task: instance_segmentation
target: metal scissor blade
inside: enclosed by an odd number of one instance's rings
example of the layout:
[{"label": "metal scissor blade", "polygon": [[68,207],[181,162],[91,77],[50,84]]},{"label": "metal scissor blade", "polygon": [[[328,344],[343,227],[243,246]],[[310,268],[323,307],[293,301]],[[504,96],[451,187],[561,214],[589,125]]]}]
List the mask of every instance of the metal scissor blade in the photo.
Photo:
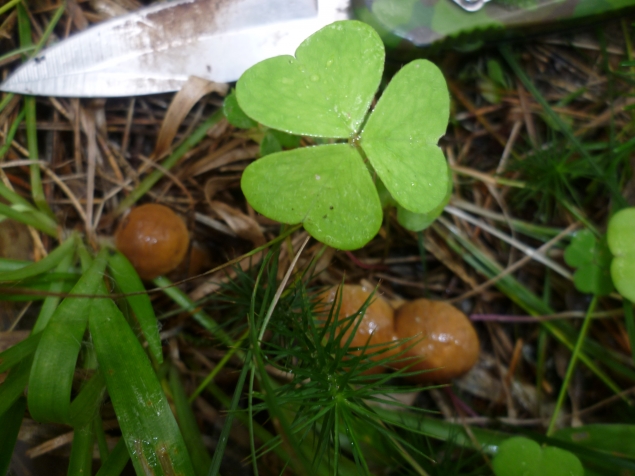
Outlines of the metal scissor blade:
[{"label": "metal scissor blade", "polygon": [[283,54],[293,54],[298,45],[309,35],[331,22],[348,18],[348,0],[178,0],[173,2],[157,5],[100,24],[49,48],[23,65],[0,86],[0,90],[22,94],[77,97],[110,97],[149,94],[178,90],[188,77],[193,75],[219,82],[236,81],[247,68],[266,58]]}]

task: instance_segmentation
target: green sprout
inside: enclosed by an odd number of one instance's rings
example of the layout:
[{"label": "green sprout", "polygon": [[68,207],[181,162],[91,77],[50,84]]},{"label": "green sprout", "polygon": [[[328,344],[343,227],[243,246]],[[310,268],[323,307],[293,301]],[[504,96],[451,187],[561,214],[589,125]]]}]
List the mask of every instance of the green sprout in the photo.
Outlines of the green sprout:
[{"label": "green sprout", "polygon": [[425,60],[415,60],[398,71],[369,116],[369,109],[382,77],[385,53],[381,40],[372,27],[357,21],[344,21],[331,24],[306,39],[296,51],[296,56],[279,56],[262,61],[245,72],[238,82],[236,93],[239,106],[251,118],[270,128],[293,134],[331,139],[331,143],[270,154],[247,167],[241,181],[242,190],[254,209],[268,217],[287,224],[302,224],[313,237],[328,245],[345,250],[360,248],[370,241],[378,231],[382,220],[382,208],[376,186],[380,180],[399,207],[410,213],[425,215],[433,213],[448,195],[448,167],[437,141],[446,130],[449,114],[449,97],[445,80],[436,66]]}]

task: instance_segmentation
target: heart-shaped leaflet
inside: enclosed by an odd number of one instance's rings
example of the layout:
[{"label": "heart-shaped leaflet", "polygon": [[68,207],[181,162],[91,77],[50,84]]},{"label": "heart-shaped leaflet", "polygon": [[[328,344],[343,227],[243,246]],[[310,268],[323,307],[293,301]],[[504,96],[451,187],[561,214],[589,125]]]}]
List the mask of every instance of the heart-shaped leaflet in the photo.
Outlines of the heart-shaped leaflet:
[{"label": "heart-shaped leaflet", "polygon": [[574,283],[577,289],[584,293],[590,293],[602,296],[610,294],[614,289],[609,270],[611,259],[611,255],[607,247],[606,243],[598,241],[594,235],[590,230],[583,230],[576,233],[573,238],[570,245],[565,249],[564,258],[565,262],[570,266],[577,268],[574,274]]},{"label": "heart-shaped leaflet", "polygon": [[554,447],[541,448],[535,441],[522,437],[512,437],[503,442],[499,447],[498,452],[492,462],[492,466],[496,476],[549,476],[553,475],[584,476],[583,466],[575,455],[565,450]]},{"label": "heart-shaped leaflet", "polygon": [[449,116],[449,95],[444,77],[438,68],[428,60],[416,60],[403,67],[393,78],[381,97],[362,132],[360,143],[375,170],[394,199],[406,210],[416,213],[428,213],[440,204],[447,194],[449,176],[446,160],[437,143],[446,130]]},{"label": "heart-shaped leaflet", "polygon": [[241,186],[250,205],[268,217],[283,223],[302,223],[311,236],[330,246],[345,250],[360,248],[370,241],[377,233],[381,224],[381,207],[372,179],[358,152],[348,144],[336,144],[314,147],[307,147],[289,152],[281,152],[269,155],[258,160],[245,169],[241,182]]},{"label": "heart-shaped leaflet", "polygon": [[272,154],[258,160],[246,168],[242,177],[241,186],[249,203],[258,211],[275,220],[288,224],[302,223],[307,231],[318,240],[335,248],[348,250],[361,247],[373,238],[381,225],[381,207],[373,182],[367,169],[355,148],[347,144],[335,144],[300,149]]},{"label": "heart-shaped leaflet", "polygon": [[286,55],[267,59],[248,69],[238,81],[236,91],[239,104],[245,113],[266,126],[299,135],[333,138],[349,138],[358,131],[381,80],[385,55],[384,46],[375,30],[360,21],[342,21],[328,25],[306,39],[296,50],[295,57]]},{"label": "heart-shaped leaflet", "polygon": [[614,284],[620,294],[630,301],[635,302],[635,207],[619,210],[610,220],[607,230],[607,240],[609,248],[614,257],[611,264],[611,275]]}]

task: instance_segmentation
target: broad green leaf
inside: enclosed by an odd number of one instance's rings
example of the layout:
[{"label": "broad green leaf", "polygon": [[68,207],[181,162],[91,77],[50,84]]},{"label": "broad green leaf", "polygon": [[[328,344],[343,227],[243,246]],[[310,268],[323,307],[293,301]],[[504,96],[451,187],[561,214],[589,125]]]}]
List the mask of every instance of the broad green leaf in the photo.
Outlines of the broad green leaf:
[{"label": "broad green leaf", "polygon": [[257,122],[248,117],[240,107],[237,100],[235,90],[232,90],[226,97],[223,103],[223,112],[229,123],[236,127],[244,129],[249,129],[257,126]]},{"label": "broad green leaf", "polygon": [[611,263],[610,269],[613,282],[619,293],[630,301],[635,302],[635,207],[619,210],[610,220],[607,230],[607,240],[609,248],[614,257]]},{"label": "broad green leaf", "polygon": [[[36,351],[30,378],[28,395],[29,411],[34,419],[43,422],[56,422],[69,423],[69,414],[72,383],[78,356],[86,328],[88,314],[93,298],[67,297],[58,306],[42,334],[41,340]],[[94,295],[103,278],[107,260],[107,250],[103,249],[93,262],[91,266],[73,288],[71,294]]]},{"label": "broad green leaf", "polygon": [[269,127],[299,135],[336,138],[349,138],[358,131],[381,80],[385,53],[381,39],[372,27],[357,21],[343,21],[328,25],[306,39],[296,50],[295,57],[286,55],[268,59],[253,66],[244,73],[237,84],[237,96],[240,106],[248,116]]},{"label": "broad green leaf", "polygon": [[11,271],[6,271],[0,274],[0,282],[23,280],[49,271],[55,267],[69,254],[73,254],[76,241],[75,236],[73,236],[62,243],[53,251],[47,256],[41,260],[33,263],[25,267]]},{"label": "broad green leaf", "polygon": [[41,334],[32,334],[32,335],[15,345],[1,353],[0,354],[0,374],[12,368],[24,359],[35,352],[41,338]]},{"label": "broad green leaf", "polygon": [[246,168],[240,185],[247,199],[254,209],[272,219],[289,224],[302,223],[307,231],[316,239],[332,247],[346,250],[360,248],[373,238],[381,225],[382,211],[374,184],[368,171],[356,149],[346,144],[337,144],[305,148],[273,154],[258,160]]},{"label": "broad green leaf", "polygon": [[158,363],[162,363],[163,359],[161,341],[159,334],[159,325],[151,303],[141,280],[129,260],[122,254],[117,251],[109,257],[109,267],[112,275],[120,289],[125,294],[129,294],[126,299],[133,311],[145,338],[148,343],[149,350]]},{"label": "broad green leaf", "polygon": [[94,299],[90,311],[89,326],[100,369],[105,378],[108,391],[127,447],[137,474],[144,474],[193,476],[194,472],[187,450],[175,419],[156,375],[144,350],[120,311],[111,299]]},{"label": "broad green leaf", "polygon": [[0,475],[6,475],[8,470],[15,445],[26,408],[26,398],[18,398],[12,406],[0,416]]},{"label": "broad green leaf", "polygon": [[416,213],[428,213],[440,204],[446,195],[448,176],[448,167],[443,154],[437,143],[446,130],[449,116],[449,95],[444,77],[437,67],[425,60],[416,60],[403,67],[394,77],[382,95],[362,132],[360,143],[375,170],[393,197],[403,208]]},{"label": "broad green leaf", "polygon": [[496,476],[542,476],[553,475],[584,476],[583,466],[575,455],[563,449],[548,446],[543,448],[537,443],[532,440],[522,437],[512,437],[501,444],[495,457],[491,463]]},{"label": "broad green leaf", "polygon": [[452,183],[450,170],[448,168],[448,178],[446,195],[440,204],[428,213],[423,213],[421,214],[412,212],[398,205],[397,208],[397,214],[398,222],[405,228],[415,232],[424,230],[432,224],[441,214],[451,198],[452,194]]},{"label": "broad green leaf", "polygon": [[576,268],[574,275],[574,283],[577,289],[582,292],[600,295],[606,295],[613,291],[613,286],[609,270],[611,258],[606,242],[597,240],[593,233],[589,230],[583,230],[575,234],[570,244],[566,249],[564,255],[565,262],[570,266]]}]

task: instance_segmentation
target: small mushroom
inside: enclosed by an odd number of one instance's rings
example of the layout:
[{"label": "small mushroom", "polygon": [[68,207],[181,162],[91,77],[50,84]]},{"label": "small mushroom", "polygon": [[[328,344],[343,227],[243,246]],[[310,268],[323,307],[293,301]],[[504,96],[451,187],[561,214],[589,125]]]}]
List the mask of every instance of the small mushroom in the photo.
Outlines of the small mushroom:
[{"label": "small mushroom", "polygon": [[182,219],[169,208],[158,204],[145,204],[131,210],[118,227],[115,238],[116,247],[128,258],[141,278],[148,280],[167,273],[176,268],[185,257],[189,244],[189,236],[188,231]]},{"label": "small mushroom", "polygon": [[[368,343],[367,353],[376,353],[382,347],[369,347],[381,344],[390,344],[396,339],[394,328],[394,311],[385,299],[376,293],[371,297],[371,302],[366,310],[351,342],[350,347],[363,347]],[[358,312],[371,295],[371,290],[359,285],[343,285],[341,293],[341,304],[337,318],[340,321]],[[336,286],[326,291],[320,296],[320,300],[325,303],[334,303],[339,286]],[[380,360],[393,353],[397,352],[397,349],[390,349],[386,352],[378,353],[371,356],[370,360]],[[385,367],[377,366],[366,374],[375,374],[385,372]],[[355,325],[354,323],[346,332],[342,339],[342,343],[346,342]]]},{"label": "small mushroom", "polygon": [[393,366],[400,368],[412,364],[406,371],[432,370],[405,378],[417,383],[446,382],[469,371],[478,359],[480,344],[474,328],[466,315],[451,305],[443,302],[424,299],[417,299],[401,306],[395,313],[395,329],[398,339],[411,338],[403,347],[412,346]]}]

